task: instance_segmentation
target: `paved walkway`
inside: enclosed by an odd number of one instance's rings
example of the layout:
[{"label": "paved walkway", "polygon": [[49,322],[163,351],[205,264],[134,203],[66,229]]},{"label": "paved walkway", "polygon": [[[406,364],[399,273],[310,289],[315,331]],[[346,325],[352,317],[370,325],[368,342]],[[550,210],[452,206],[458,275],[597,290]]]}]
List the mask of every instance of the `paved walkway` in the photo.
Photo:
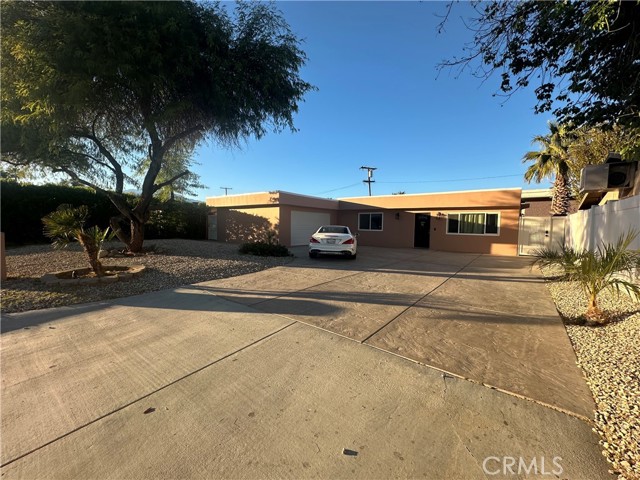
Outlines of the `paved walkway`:
[{"label": "paved walkway", "polygon": [[[554,470],[553,457],[561,457],[562,478],[606,478],[607,467],[588,422],[594,408],[564,329],[543,284],[522,259],[408,250],[361,248],[357,260],[297,258],[292,264],[253,274],[101,303],[4,316],[2,328],[2,472],[3,478],[314,477],[358,477],[494,478],[497,469],[513,478],[503,464],[522,457],[530,473],[533,461],[538,472]],[[357,456],[343,455],[344,448],[358,452]]]}]

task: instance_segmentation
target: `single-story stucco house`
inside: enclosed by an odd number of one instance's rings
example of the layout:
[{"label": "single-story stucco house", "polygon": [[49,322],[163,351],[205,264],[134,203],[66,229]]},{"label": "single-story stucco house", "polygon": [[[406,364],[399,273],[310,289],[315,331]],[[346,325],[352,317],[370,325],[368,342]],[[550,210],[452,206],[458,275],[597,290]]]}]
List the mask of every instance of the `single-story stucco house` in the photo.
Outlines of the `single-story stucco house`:
[{"label": "single-story stucco house", "polygon": [[510,188],[436,193],[372,196],[334,199],[327,199],[280,191],[212,197],[205,199],[209,208],[208,239],[226,242],[241,242],[262,240],[272,237],[287,246],[305,245],[319,226],[329,224],[345,225],[358,235],[359,245],[404,248],[430,248],[435,250],[503,255],[517,255],[519,220],[521,212],[521,188]]}]

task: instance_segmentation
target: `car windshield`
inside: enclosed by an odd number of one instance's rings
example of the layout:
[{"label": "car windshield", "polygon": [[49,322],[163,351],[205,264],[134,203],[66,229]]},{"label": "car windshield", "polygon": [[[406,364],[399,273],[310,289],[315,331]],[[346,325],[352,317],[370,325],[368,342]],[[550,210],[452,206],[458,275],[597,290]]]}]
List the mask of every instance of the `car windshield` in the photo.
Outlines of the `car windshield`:
[{"label": "car windshield", "polygon": [[347,227],[339,226],[324,226],[319,229],[318,233],[327,233],[344,234],[348,234],[349,232]]}]

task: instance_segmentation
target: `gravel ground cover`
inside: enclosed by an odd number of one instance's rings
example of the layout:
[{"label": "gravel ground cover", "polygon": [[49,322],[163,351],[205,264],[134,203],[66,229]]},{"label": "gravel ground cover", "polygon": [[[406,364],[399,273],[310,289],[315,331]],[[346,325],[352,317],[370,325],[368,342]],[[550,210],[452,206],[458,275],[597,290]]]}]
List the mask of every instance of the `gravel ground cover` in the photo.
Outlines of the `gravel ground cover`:
[{"label": "gravel ground cover", "polygon": [[582,368],[589,386],[593,394],[597,408],[594,423],[594,431],[599,434],[604,455],[612,466],[611,472],[618,475],[619,480],[640,480],[640,303],[625,294],[619,295],[606,293],[597,298],[602,309],[612,313],[613,321],[606,326],[592,327],[577,324],[586,310],[587,304],[586,296],[577,283],[553,280],[557,270],[543,269],[543,273],[549,281],[548,286],[557,308],[565,321],[567,331],[576,352],[578,364]]},{"label": "gravel ground cover", "polygon": [[[7,249],[7,265],[8,279],[1,284],[1,313],[8,313],[97,301],[134,295],[204,281],[246,274],[285,264],[291,261],[292,257],[261,257],[238,254],[238,245],[204,241],[167,239],[145,241],[145,248],[155,250],[143,256],[102,259],[104,265],[126,265],[143,264],[147,268],[141,275],[127,281],[101,285],[67,286],[47,285],[39,280],[44,273],[87,267],[88,263],[80,245],[74,244],[63,250],[55,250],[48,244]],[[122,243],[105,244],[105,248],[122,248]]]}]

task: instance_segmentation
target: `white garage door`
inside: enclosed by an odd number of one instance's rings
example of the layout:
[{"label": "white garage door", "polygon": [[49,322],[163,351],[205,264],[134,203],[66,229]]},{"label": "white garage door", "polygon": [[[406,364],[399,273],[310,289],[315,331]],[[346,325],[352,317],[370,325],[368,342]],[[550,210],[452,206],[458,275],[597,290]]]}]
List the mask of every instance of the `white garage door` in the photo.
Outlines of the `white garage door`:
[{"label": "white garage door", "polygon": [[295,211],[291,211],[291,244],[292,246],[308,244],[310,236],[321,226],[330,224],[331,217],[329,213]]}]

